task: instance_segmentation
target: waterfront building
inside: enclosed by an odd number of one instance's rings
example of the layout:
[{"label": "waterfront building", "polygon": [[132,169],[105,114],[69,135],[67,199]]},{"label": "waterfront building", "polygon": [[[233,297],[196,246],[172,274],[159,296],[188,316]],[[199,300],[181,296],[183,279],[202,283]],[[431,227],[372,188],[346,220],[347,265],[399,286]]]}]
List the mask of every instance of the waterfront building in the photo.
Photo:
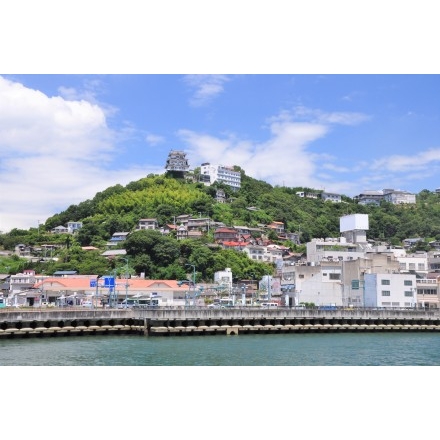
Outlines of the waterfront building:
[{"label": "waterfront building", "polygon": [[365,284],[364,285],[365,307],[395,307],[415,308],[417,304],[416,274],[388,273],[373,273],[364,275]]},{"label": "waterfront building", "polygon": [[32,286],[33,291],[28,291],[23,297],[29,306],[38,305],[38,297],[42,291],[45,301],[52,304],[80,306],[85,299],[93,301],[94,305],[98,307],[102,305],[102,300],[107,301],[111,293],[116,298],[117,302],[121,302],[126,296],[129,298],[150,297],[154,292],[160,299],[160,305],[165,306],[181,306],[185,305],[185,300],[188,289],[188,286],[179,286],[177,280],[149,280],[138,278],[115,278],[114,288],[111,292],[110,285],[106,285],[105,279],[112,276],[98,278],[98,275],[86,275],[82,276],[52,277],[36,277],[36,281]]},{"label": "waterfront building", "polygon": [[440,275],[436,273],[429,273],[426,278],[421,279],[417,278],[417,303],[419,308],[423,308],[436,309],[440,308]]},{"label": "waterfront building", "polygon": [[429,270],[428,259],[428,254],[425,252],[417,252],[414,254],[408,255],[401,257],[397,257],[400,267],[400,272],[408,272],[417,274],[421,278],[426,278]]}]

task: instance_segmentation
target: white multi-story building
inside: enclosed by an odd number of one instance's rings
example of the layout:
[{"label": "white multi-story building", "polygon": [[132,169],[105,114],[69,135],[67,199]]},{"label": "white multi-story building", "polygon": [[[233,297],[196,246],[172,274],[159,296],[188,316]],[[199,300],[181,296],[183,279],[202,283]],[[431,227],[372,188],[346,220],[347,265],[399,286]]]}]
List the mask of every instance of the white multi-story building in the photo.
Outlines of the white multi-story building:
[{"label": "white multi-story building", "polygon": [[201,181],[206,185],[210,185],[215,182],[223,183],[231,187],[235,190],[240,189],[241,185],[241,173],[236,171],[231,167],[220,165],[213,165],[209,163],[203,163],[200,170],[201,176]]},{"label": "white multi-story building", "polygon": [[290,274],[288,282],[294,287],[295,304],[304,303],[313,303],[318,306],[327,306],[329,305],[340,306],[344,305],[342,296],[341,279],[342,268],[341,263],[335,262],[323,262],[319,265],[301,265],[295,266],[295,272]]},{"label": "white multi-story building", "polygon": [[416,274],[386,273],[372,273],[364,275],[364,301],[365,307],[403,307],[414,308],[417,304]]},{"label": "white multi-story building", "polygon": [[428,263],[428,254],[424,252],[416,253],[411,255],[407,255],[403,257],[396,257],[400,265],[400,272],[411,272],[416,273],[425,277],[428,273],[429,266]]},{"label": "white multi-story building", "polygon": [[385,189],[383,190],[367,190],[355,197],[359,204],[363,205],[372,204],[379,206],[381,201],[386,201],[393,204],[416,204],[416,195],[406,191],[390,189]]},{"label": "white multi-story building", "polygon": [[383,190],[384,196],[384,200],[390,203],[395,204],[415,204],[416,202],[416,195],[408,192],[407,191],[395,190],[389,189],[391,190]]}]

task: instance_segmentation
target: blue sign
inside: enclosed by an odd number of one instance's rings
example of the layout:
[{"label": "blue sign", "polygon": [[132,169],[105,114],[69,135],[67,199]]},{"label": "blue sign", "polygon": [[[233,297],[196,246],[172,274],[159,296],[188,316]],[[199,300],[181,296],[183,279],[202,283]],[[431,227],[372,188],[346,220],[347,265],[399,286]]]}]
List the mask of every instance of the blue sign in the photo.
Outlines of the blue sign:
[{"label": "blue sign", "polygon": [[97,285],[97,280],[90,280],[90,287],[96,287]]},{"label": "blue sign", "polygon": [[104,283],[104,287],[109,288],[114,288],[115,286],[115,278],[112,276],[105,276],[104,278],[103,276]]}]

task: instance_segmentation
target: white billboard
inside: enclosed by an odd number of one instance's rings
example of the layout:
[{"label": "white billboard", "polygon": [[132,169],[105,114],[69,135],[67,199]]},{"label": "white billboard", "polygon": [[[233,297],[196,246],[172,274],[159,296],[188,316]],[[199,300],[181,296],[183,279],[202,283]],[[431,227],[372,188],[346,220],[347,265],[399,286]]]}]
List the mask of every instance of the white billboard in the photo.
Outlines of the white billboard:
[{"label": "white billboard", "polygon": [[340,218],[340,232],[343,232],[357,230],[369,230],[369,223],[368,214],[351,214],[353,215],[348,215]]}]

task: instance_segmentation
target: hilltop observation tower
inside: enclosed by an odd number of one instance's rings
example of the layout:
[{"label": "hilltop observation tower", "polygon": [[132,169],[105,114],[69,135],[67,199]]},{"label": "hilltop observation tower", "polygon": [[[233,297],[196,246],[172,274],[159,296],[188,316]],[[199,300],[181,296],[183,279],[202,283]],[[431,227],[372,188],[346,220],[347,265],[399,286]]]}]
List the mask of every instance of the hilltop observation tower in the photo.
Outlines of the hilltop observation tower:
[{"label": "hilltop observation tower", "polygon": [[172,174],[177,177],[184,177],[185,173],[190,169],[189,164],[185,152],[177,150],[173,150],[169,153],[165,167],[166,171]]}]

